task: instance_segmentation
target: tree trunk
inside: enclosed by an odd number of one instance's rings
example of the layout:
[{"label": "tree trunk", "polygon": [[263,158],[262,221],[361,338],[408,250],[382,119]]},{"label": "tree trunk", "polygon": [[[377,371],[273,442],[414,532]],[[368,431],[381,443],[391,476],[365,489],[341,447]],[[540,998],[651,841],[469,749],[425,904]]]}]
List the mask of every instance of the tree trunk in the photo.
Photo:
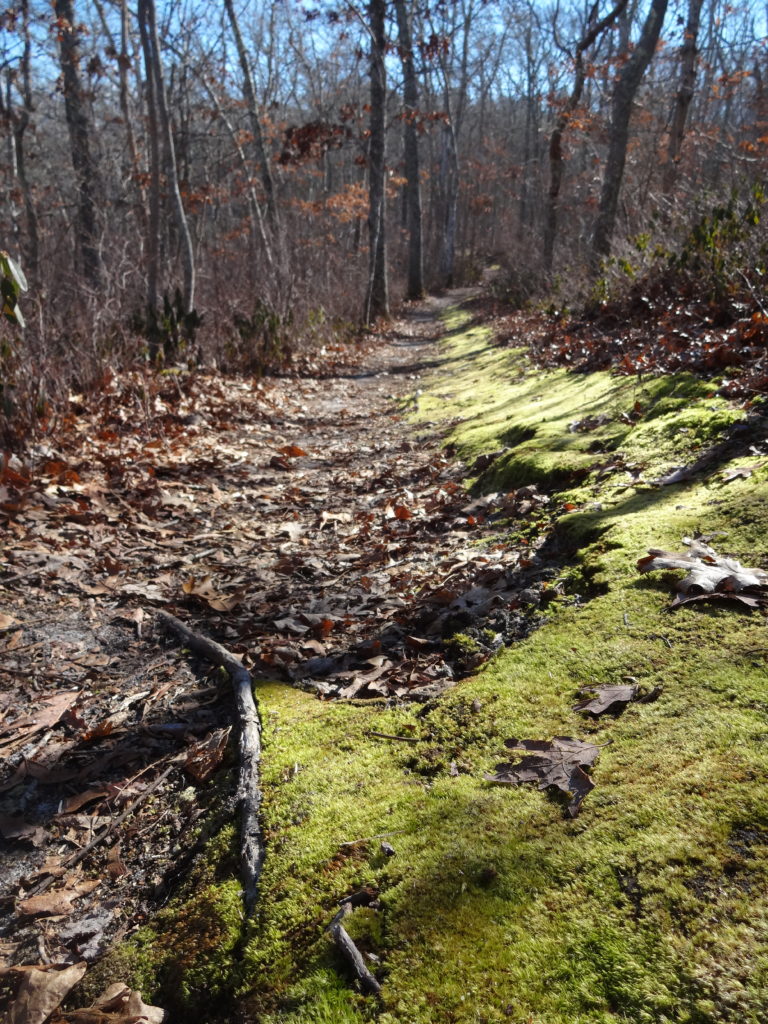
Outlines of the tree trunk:
[{"label": "tree trunk", "polygon": [[279,236],[280,224],[274,184],[262,129],[248,56],[242,37],[232,0],[224,0],[225,6],[234,38],[243,79],[243,93],[247,106],[252,135],[260,170],[266,201],[268,222],[274,234]]},{"label": "tree trunk", "polygon": [[451,288],[454,282],[459,180],[459,171],[457,145],[454,126],[449,112],[449,121],[443,128],[441,134],[441,149],[439,170],[441,190],[443,197],[443,211],[440,256],[439,262],[440,282],[442,287]]},{"label": "tree trunk", "polygon": [[147,95],[153,99],[156,113],[155,137],[161,135],[164,154],[165,185],[171,200],[172,210],[180,240],[184,283],[182,295],[183,313],[188,314],[194,310],[195,284],[195,273],[193,245],[179,186],[174,143],[165,90],[156,20],[155,0],[139,0],[138,8],[142,34],[142,44],[144,48],[148,86],[152,83]]},{"label": "tree trunk", "polygon": [[694,95],[698,52],[697,41],[703,0],[689,0],[687,21],[683,43],[680,53],[680,79],[670,122],[669,139],[663,178],[663,191],[667,196],[672,192],[678,175],[680,158],[688,113]]},{"label": "tree trunk", "polygon": [[405,194],[406,218],[409,240],[407,298],[412,299],[422,298],[424,294],[423,266],[422,213],[418,136],[416,124],[419,97],[412,42],[410,19],[405,0],[394,0],[398,26],[400,53],[403,71],[404,127],[404,155],[406,182]]},{"label": "tree trunk", "polygon": [[[25,134],[30,124],[33,105],[31,83],[31,41],[29,29],[29,19],[28,0],[22,0],[20,7],[23,29],[23,46],[18,75],[7,71],[7,101],[4,113],[10,127],[9,142],[11,149],[11,168],[17,179],[24,204],[26,235],[20,241],[19,249],[22,256],[22,266],[33,290],[38,291],[40,284],[40,256],[39,221],[32,191],[26,170]],[[18,108],[13,104],[11,87],[14,82],[20,90],[23,104]]]},{"label": "tree trunk", "polygon": [[609,254],[614,231],[620,191],[624,172],[633,102],[644,73],[652,59],[659,36],[669,0],[652,0],[638,43],[619,73],[613,88],[609,143],[602,189],[592,242],[590,263],[593,273],[598,271],[601,260]]},{"label": "tree trunk", "polygon": [[149,145],[150,178],[149,187],[149,211],[146,238],[146,317],[150,356],[153,360],[158,356],[159,340],[159,328],[158,305],[159,296],[160,202],[161,175],[160,168],[160,151],[155,82],[152,66],[152,50],[146,9],[146,0],[139,0],[138,17],[141,44],[145,67],[147,120],[147,133]]},{"label": "tree trunk", "polygon": [[575,70],[573,87],[567,101],[556,118],[549,145],[550,179],[546,217],[544,226],[543,259],[545,274],[550,275],[552,270],[559,208],[559,198],[563,177],[563,164],[562,141],[570,120],[580,101],[583,91],[586,75],[584,64],[584,55],[604,31],[611,26],[627,4],[627,0],[619,0],[613,9],[600,21],[595,22],[599,5],[595,3],[589,15],[586,29],[576,47],[574,59]]},{"label": "tree trunk", "polygon": [[100,289],[103,279],[103,268],[100,250],[97,211],[98,178],[96,161],[92,149],[92,127],[80,75],[79,33],[76,27],[73,0],[55,0],[54,9],[57,21],[60,66],[62,75],[65,112],[69,135],[72,163],[77,184],[78,199],[77,210],[77,237],[84,281],[95,291]]},{"label": "tree trunk", "polygon": [[389,318],[389,305],[386,254],[385,210],[386,202],[385,177],[385,131],[386,78],[385,57],[386,41],[385,28],[386,0],[369,0],[368,9],[371,34],[370,80],[369,192],[369,271],[364,313],[364,321],[369,324],[380,317]]}]

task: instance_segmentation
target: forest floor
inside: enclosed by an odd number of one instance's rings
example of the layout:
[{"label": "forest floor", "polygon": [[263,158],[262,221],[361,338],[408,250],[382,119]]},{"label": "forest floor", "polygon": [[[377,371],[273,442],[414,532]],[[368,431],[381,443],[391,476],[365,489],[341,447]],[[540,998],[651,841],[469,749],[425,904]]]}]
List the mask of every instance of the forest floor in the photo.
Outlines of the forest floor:
[{"label": "forest floor", "polygon": [[[727,1022],[764,1020],[768,963],[768,818],[764,809],[765,628],[761,610],[767,577],[719,555],[765,565],[766,418],[687,373],[644,379],[536,368],[525,350],[525,317],[493,333],[468,291],[417,305],[381,335],[325,353],[282,377],[246,381],[184,371],[115,377],[93,403],[77,396],[49,443],[3,465],[0,505],[4,535],[0,575],[0,754],[0,901],[1,998],[17,1006],[14,1022],[44,1020],[77,981],[69,1006],[99,1005],[103,1020],[127,1019],[99,995],[118,981],[182,1019],[332,1024],[503,1021],[600,1024],[609,1020]],[[237,726],[229,681],[169,637],[152,611],[163,608],[239,656],[254,678],[264,732],[264,877],[254,921],[242,920],[230,731]],[[340,901],[357,897],[348,928],[383,986],[380,998],[357,994],[325,934]],[[666,611],[676,583],[638,574],[635,563],[650,548],[677,550],[685,536],[700,539],[675,558],[699,580]],[[504,745],[539,760],[504,763]],[[665,562],[641,561],[642,573],[676,563],[668,550]],[[559,799],[516,784],[526,778]]]}]

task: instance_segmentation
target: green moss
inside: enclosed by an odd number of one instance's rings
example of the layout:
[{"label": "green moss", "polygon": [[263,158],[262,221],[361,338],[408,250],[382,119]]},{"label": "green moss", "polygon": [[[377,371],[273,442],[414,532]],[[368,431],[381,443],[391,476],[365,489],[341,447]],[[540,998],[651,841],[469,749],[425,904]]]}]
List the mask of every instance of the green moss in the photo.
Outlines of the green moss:
[{"label": "green moss", "polygon": [[454,332],[445,357],[450,372],[420,397],[418,420],[457,416],[461,420],[448,437],[469,465],[482,453],[508,448],[475,483],[479,491],[509,489],[535,482],[544,489],[560,489],[584,482],[611,453],[627,449],[640,462],[651,480],[687,455],[694,457],[744,414],[713,395],[713,385],[687,374],[643,380],[601,373],[573,375],[566,370],[534,371],[524,350],[498,348],[490,344],[490,328],[478,327],[461,332],[462,314],[458,313],[449,320]]},{"label": "green moss", "polygon": [[447,644],[448,648],[452,651],[454,657],[470,655],[478,652],[482,650],[479,642],[470,636],[464,633],[456,633],[448,639]]}]

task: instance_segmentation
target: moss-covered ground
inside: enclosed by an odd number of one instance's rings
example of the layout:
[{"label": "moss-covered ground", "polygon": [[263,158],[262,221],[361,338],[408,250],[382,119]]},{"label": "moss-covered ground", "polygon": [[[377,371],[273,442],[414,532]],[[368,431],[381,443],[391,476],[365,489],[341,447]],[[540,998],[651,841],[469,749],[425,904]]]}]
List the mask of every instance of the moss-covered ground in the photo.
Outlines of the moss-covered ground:
[{"label": "moss-covered ground", "polygon": [[[545,530],[562,555],[562,571],[542,627],[434,703],[423,706],[325,703],[283,685],[258,685],[266,737],[263,764],[268,853],[256,919],[241,936],[229,836],[220,837],[184,897],[113,955],[154,1000],[173,1009],[178,1020],[244,1019],[269,1024],[606,1024],[618,1021],[681,1024],[763,1024],[768,1018],[768,639],[763,616],[728,603],[697,603],[669,613],[670,579],[638,576],[634,562],[651,546],[678,550],[685,535],[720,534],[711,544],[748,565],[766,565],[766,469],[725,484],[722,468],[756,461],[738,439],[750,429],[745,414],[712,395],[712,385],[690,377],[647,380],[537,371],[522,352],[494,347],[487,332],[456,310],[448,321],[444,366],[424,387],[418,418],[454,422],[448,439],[470,466],[477,455],[507,448],[475,484],[480,492],[534,483],[551,494],[557,521],[499,523],[500,539],[519,545]],[[561,801],[532,787],[506,788],[482,780],[504,756],[505,737],[544,739],[566,734],[606,745],[592,773],[596,785],[576,819],[565,817]],[[350,931],[382,981],[382,1000],[358,995],[325,932],[340,899],[367,884],[380,892],[380,909],[360,908],[347,919]],[[622,715],[591,720],[572,710],[580,686],[620,682],[628,676],[663,691],[655,702],[630,704]],[[726,434],[731,438],[691,480],[665,487],[650,485],[678,465],[694,463]],[[408,742],[366,735],[370,730],[415,740]],[[578,429],[589,416],[601,419],[594,429]]]}]

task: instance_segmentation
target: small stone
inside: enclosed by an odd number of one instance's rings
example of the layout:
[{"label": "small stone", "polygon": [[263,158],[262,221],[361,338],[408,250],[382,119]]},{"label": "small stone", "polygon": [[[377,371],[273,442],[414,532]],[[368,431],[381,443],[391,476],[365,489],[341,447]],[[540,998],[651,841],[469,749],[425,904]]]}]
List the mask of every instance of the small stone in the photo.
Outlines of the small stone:
[{"label": "small stone", "polygon": [[383,841],[380,845],[381,851],[388,857],[394,856],[396,852],[394,848],[388,843]]}]

